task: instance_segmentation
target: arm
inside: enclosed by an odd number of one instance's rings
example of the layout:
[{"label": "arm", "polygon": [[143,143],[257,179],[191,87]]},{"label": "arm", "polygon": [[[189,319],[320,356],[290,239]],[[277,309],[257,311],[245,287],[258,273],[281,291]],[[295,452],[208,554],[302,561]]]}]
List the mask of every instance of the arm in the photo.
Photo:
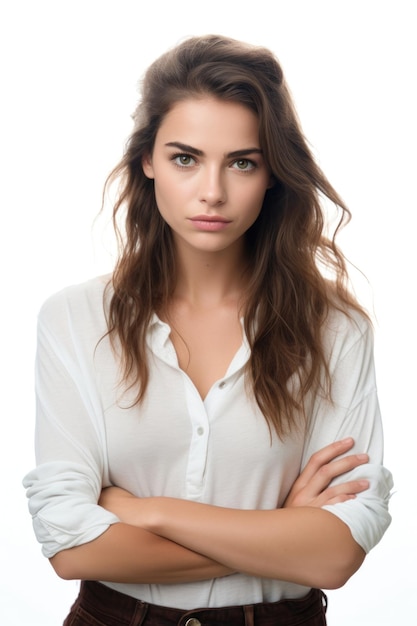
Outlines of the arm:
[{"label": "arm", "polygon": [[330,442],[349,436],[354,438],[355,442],[351,452],[364,452],[368,454],[369,461],[333,479],[331,487],[335,487],[343,481],[367,480],[369,484],[367,489],[357,494],[356,498],[348,500],[323,503],[322,507],[336,516],[349,527],[353,537],[367,554],[379,542],[390,523],[391,519],[388,508],[391,490],[393,485],[391,473],[383,466],[383,432],[377,393],[373,352],[373,333],[370,324],[358,314],[351,320],[340,314],[329,321],[325,338],[329,355],[329,365],[332,381],[332,403],[319,396],[316,400],[311,415],[308,434],[305,444],[303,465],[317,451]]},{"label": "arm", "polygon": [[91,482],[91,468],[56,461],[41,464],[26,477],[25,484],[28,488],[29,505],[37,538],[43,545],[43,551],[60,577],[67,579],[96,579],[116,582],[135,583],[170,583],[209,579],[230,574],[230,570],[204,557],[174,543],[144,530],[121,522],[117,515],[109,512],[97,504],[99,481],[96,488]]},{"label": "arm", "polygon": [[117,523],[112,525],[101,535],[92,541],[57,553],[50,561],[57,574],[63,579],[74,579],[97,580],[126,583],[180,583],[217,578],[232,573],[230,569],[217,563],[210,559],[185,548],[171,541],[140,528],[122,523]]},{"label": "arm", "polygon": [[[175,516],[179,528],[189,537],[189,531],[180,514],[188,516],[187,505],[184,501],[163,498],[142,500],[121,489],[112,487],[103,490],[99,502],[101,506],[117,515],[124,523],[113,524],[107,531],[93,541],[61,552],[51,558],[51,563],[58,574],[65,579],[82,578],[122,582],[171,583],[214,578],[232,573],[233,569],[215,562],[220,558],[226,564],[220,544],[216,561],[185,548],[188,540],[175,535],[175,543],[142,528],[141,524],[163,535],[168,534],[161,525],[154,527],[144,516],[146,505],[152,504],[153,512],[163,513],[168,504],[174,508],[166,511],[169,520]],[[368,481],[353,481],[329,487],[330,480],[369,460],[367,455],[355,455],[342,458],[337,458],[353,446],[353,439],[346,440],[332,444],[314,455],[294,485],[285,503],[285,507],[318,507],[324,504],[346,501],[368,486]],[[258,559],[264,558],[256,543],[254,549],[253,572],[249,559],[242,560],[242,571],[272,578],[282,578],[281,571],[272,568],[256,570]],[[276,561],[288,573],[287,563],[275,558],[268,541],[274,542],[274,528],[264,534],[264,548],[267,564],[272,567]],[[238,524],[246,526],[250,537],[255,537],[259,523],[257,519],[249,519],[245,510],[245,514]],[[287,554],[294,567],[298,569],[296,559],[302,560],[303,567],[307,567],[303,544],[298,542],[296,555]],[[331,572],[329,564],[323,560],[319,566],[317,558],[311,555],[315,560],[315,567]],[[328,552],[335,555],[327,541],[325,547],[317,546],[318,551],[323,549],[322,557]],[[338,550],[335,575],[343,564]],[[305,569],[306,579],[298,582],[313,586]],[[205,522],[218,525],[216,519],[205,516]],[[212,536],[200,531],[197,535],[206,540]],[[205,540],[198,548],[206,554],[207,548]],[[208,507],[210,511],[223,512],[227,509]],[[233,538],[239,543],[239,538],[233,530]],[[237,543],[236,554],[242,556]],[[285,525],[280,525],[281,530],[285,535]],[[226,542],[230,549],[232,544],[226,537]],[[363,556],[360,550],[358,567]],[[275,542],[275,550],[280,550],[280,546]],[[326,520],[330,521],[332,516],[325,515]],[[194,513],[191,518],[194,529]],[[271,524],[275,525],[275,520],[271,517]],[[262,511],[261,519],[267,518]],[[319,585],[330,587],[330,583]],[[356,567],[356,559],[352,565]]]},{"label": "arm", "polygon": [[281,509],[266,511],[253,511],[229,509],[185,501],[166,499],[151,502],[146,525],[153,531],[220,561],[229,567],[255,576],[285,580],[310,587],[337,588],[343,585],[361,564],[365,556],[363,551],[353,539],[348,527],[329,512],[319,508],[307,507]]},{"label": "arm", "polygon": [[353,540],[348,528],[335,517],[317,508],[326,503],[346,501],[353,498],[368,486],[367,481],[353,481],[332,487],[328,485],[332,479],[368,461],[367,455],[356,455],[340,458],[354,443],[351,438],[328,446],[314,455],[296,482],[287,499],[285,510],[265,511],[251,511],[221,508],[187,501],[163,498],[138,499],[122,489],[112,488],[103,490],[100,501],[104,507],[117,513],[121,518],[133,524],[140,525],[227,564],[234,569],[262,577],[283,579],[308,586],[318,586],[329,588],[341,586],[360,565],[364,557],[364,552]]},{"label": "arm", "polygon": [[[37,467],[24,478],[35,532],[44,554],[51,562],[59,575],[65,578],[94,578],[117,582],[184,582],[226,575],[230,571],[207,558],[143,530],[120,522],[119,518],[97,504],[103,486],[109,483],[102,409],[94,378],[96,358],[103,345],[97,345],[98,340],[105,331],[100,319],[89,319],[90,309],[101,311],[101,295],[96,307],[84,306],[84,300],[68,303],[63,295],[51,299],[41,313],[39,318],[36,369],[37,412],[36,439]],[[74,328],[70,309],[77,309],[82,323]],[[86,328],[97,329],[93,335]]]}]

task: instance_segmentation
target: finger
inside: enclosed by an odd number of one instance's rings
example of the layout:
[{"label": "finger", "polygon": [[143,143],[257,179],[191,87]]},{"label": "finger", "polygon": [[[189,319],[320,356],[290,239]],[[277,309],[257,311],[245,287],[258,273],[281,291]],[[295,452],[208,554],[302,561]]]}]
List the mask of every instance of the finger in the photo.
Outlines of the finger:
[{"label": "finger", "polygon": [[357,454],[343,457],[332,461],[318,468],[316,472],[307,481],[305,476],[300,475],[293,487],[293,495],[302,494],[304,497],[311,498],[317,497],[321,493],[325,491],[334,479],[344,474],[369,461],[369,456],[366,454]]},{"label": "finger", "polygon": [[337,494],[332,497],[328,497],[326,498],[320,499],[320,503],[316,506],[326,506],[332,504],[337,504],[340,502],[346,502],[349,500],[354,500],[358,494],[366,490],[362,488],[363,489],[354,490],[353,493],[341,493]]},{"label": "finger", "polygon": [[369,488],[369,481],[365,479],[361,479],[359,480],[351,481],[330,487],[324,491],[322,493],[319,498],[322,503],[327,504],[334,501],[343,501],[343,499],[349,499],[366,490]]},{"label": "finger", "polygon": [[322,466],[330,462],[346,452],[353,447],[354,443],[353,438],[348,438],[331,443],[324,447],[312,455],[308,462],[300,474],[299,478],[297,480],[301,488],[311,480],[312,478]]},{"label": "finger", "polygon": [[333,442],[317,451],[312,455],[308,464],[315,469],[321,466],[330,462],[346,452],[353,447],[354,443],[354,439],[350,437],[345,439]]},{"label": "finger", "polygon": [[286,501],[284,506],[308,506],[321,507],[328,504],[332,504],[345,501],[354,498],[359,493],[369,488],[369,481],[365,479],[358,479],[331,486],[321,491],[312,492],[308,487],[292,495]]},{"label": "finger", "polygon": [[334,497],[334,498],[324,502],[319,505],[320,507],[325,506],[338,504],[344,502],[351,500],[356,499],[356,495],[354,494],[341,494],[341,495]]},{"label": "finger", "polygon": [[320,467],[310,482],[318,488],[322,490],[333,481],[332,480],[344,474],[369,461],[369,456],[366,454],[354,454],[356,455],[351,455],[340,458]]}]

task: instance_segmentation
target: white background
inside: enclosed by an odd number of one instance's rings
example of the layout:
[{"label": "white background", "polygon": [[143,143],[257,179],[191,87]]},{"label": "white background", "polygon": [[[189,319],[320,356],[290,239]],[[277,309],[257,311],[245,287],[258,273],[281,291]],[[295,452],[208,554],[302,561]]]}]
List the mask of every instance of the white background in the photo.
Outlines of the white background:
[{"label": "white background", "polygon": [[361,299],[375,311],[377,369],[386,436],[386,463],[393,471],[397,490],[392,499],[393,524],[360,570],[343,589],[330,592],[329,626],[394,626],[410,622],[417,585],[416,494],[416,427],[414,354],[416,350],[415,310],[416,114],[416,21],[412,14],[416,2],[403,0],[297,1],[251,0],[198,2],[185,0],[113,0],[2,1],[0,5],[1,113],[0,119],[1,179],[0,191],[1,213],[0,243],[2,282],[1,314],[2,407],[0,451],[2,486],[1,521],[0,622],[3,626],[58,626],[77,592],[77,583],[58,580],[35,540],[20,479],[33,465],[33,367],[36,315],[42,300],[61,287],[112,269],[109,210],[93,225],[100,208],[103,180],[119,159],[131,127],[130,115],[137,101],[137,81],[154,58],[186,36],[214,32],[270,47],[282,62],[305,131],[325,172],[352,210],[354,218],[340,240],[346,255],[365,273],[370,285],[356,272],[354,282]]}]

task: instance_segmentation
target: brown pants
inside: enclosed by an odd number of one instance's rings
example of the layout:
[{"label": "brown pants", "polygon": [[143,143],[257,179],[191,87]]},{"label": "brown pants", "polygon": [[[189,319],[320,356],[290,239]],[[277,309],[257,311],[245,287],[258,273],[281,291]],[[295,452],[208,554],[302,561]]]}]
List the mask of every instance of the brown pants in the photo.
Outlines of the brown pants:
[{"label": "brown pants", "polygon": [[230,626],[326,626],[325,616],[327,603],[326,596],[320,590],[312,589],[306,597],[296,600],[285,600],[274,603],[264,603],[242,606],[235,606],[207,609],[184,610],[158,606],[139,601],[129,596],[113,590],[97,582],[82,581],[80,593],[63,625],[64,626]]}]

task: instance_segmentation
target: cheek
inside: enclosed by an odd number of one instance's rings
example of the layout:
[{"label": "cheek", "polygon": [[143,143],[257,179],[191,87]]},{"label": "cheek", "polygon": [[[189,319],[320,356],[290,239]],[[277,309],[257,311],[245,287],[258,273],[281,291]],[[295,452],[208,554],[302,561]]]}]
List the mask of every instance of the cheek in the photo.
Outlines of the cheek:
[{"label": "cheek", "polygon": [[178,186],[173,185],[169,180],[165,179],[163,181],[159,180],[155,182],[154,188],[156,204],[160,214],[164,220],[168,225],[173,226],[176,220],[181,218],[181,215],[183,211],[185,199],[184,195],[178,187]]},{"label": "cheek", "polygon": [[172,195],[173,186],[169,176],[164,176],[156,176],[154,180],[154,190],[156,199],[158,206],[164,206],[169,205],[170,200],[172,200],[173,194]]},{"label": "cheek", "polygon": [[166,201],[166,195],[163,189],[160,189],[159,186],[155,185],[155,190],[154,188],[156,204],[159,212],[165,221],[166,221],[169,216],[170,212],[169,208],[170,208],[169,202]]},{"label": "cheek", "polygon": [[262,208],[266,192],[266,188],[262,186],[258,188],[253,190],[249,193],[242,194],[242,201],[246,207],[246,213],[256,219],[260,212]]},{"label": "cheek", "polygon": [[155,196],[158,207],[163,210],[171,213],[184,211],[186,208],[195,203],[195,199],[197,192],[194,184],[189,181],[183,180],[179,181],[174,177],[167,176],[162,180],[155,181]]}]

